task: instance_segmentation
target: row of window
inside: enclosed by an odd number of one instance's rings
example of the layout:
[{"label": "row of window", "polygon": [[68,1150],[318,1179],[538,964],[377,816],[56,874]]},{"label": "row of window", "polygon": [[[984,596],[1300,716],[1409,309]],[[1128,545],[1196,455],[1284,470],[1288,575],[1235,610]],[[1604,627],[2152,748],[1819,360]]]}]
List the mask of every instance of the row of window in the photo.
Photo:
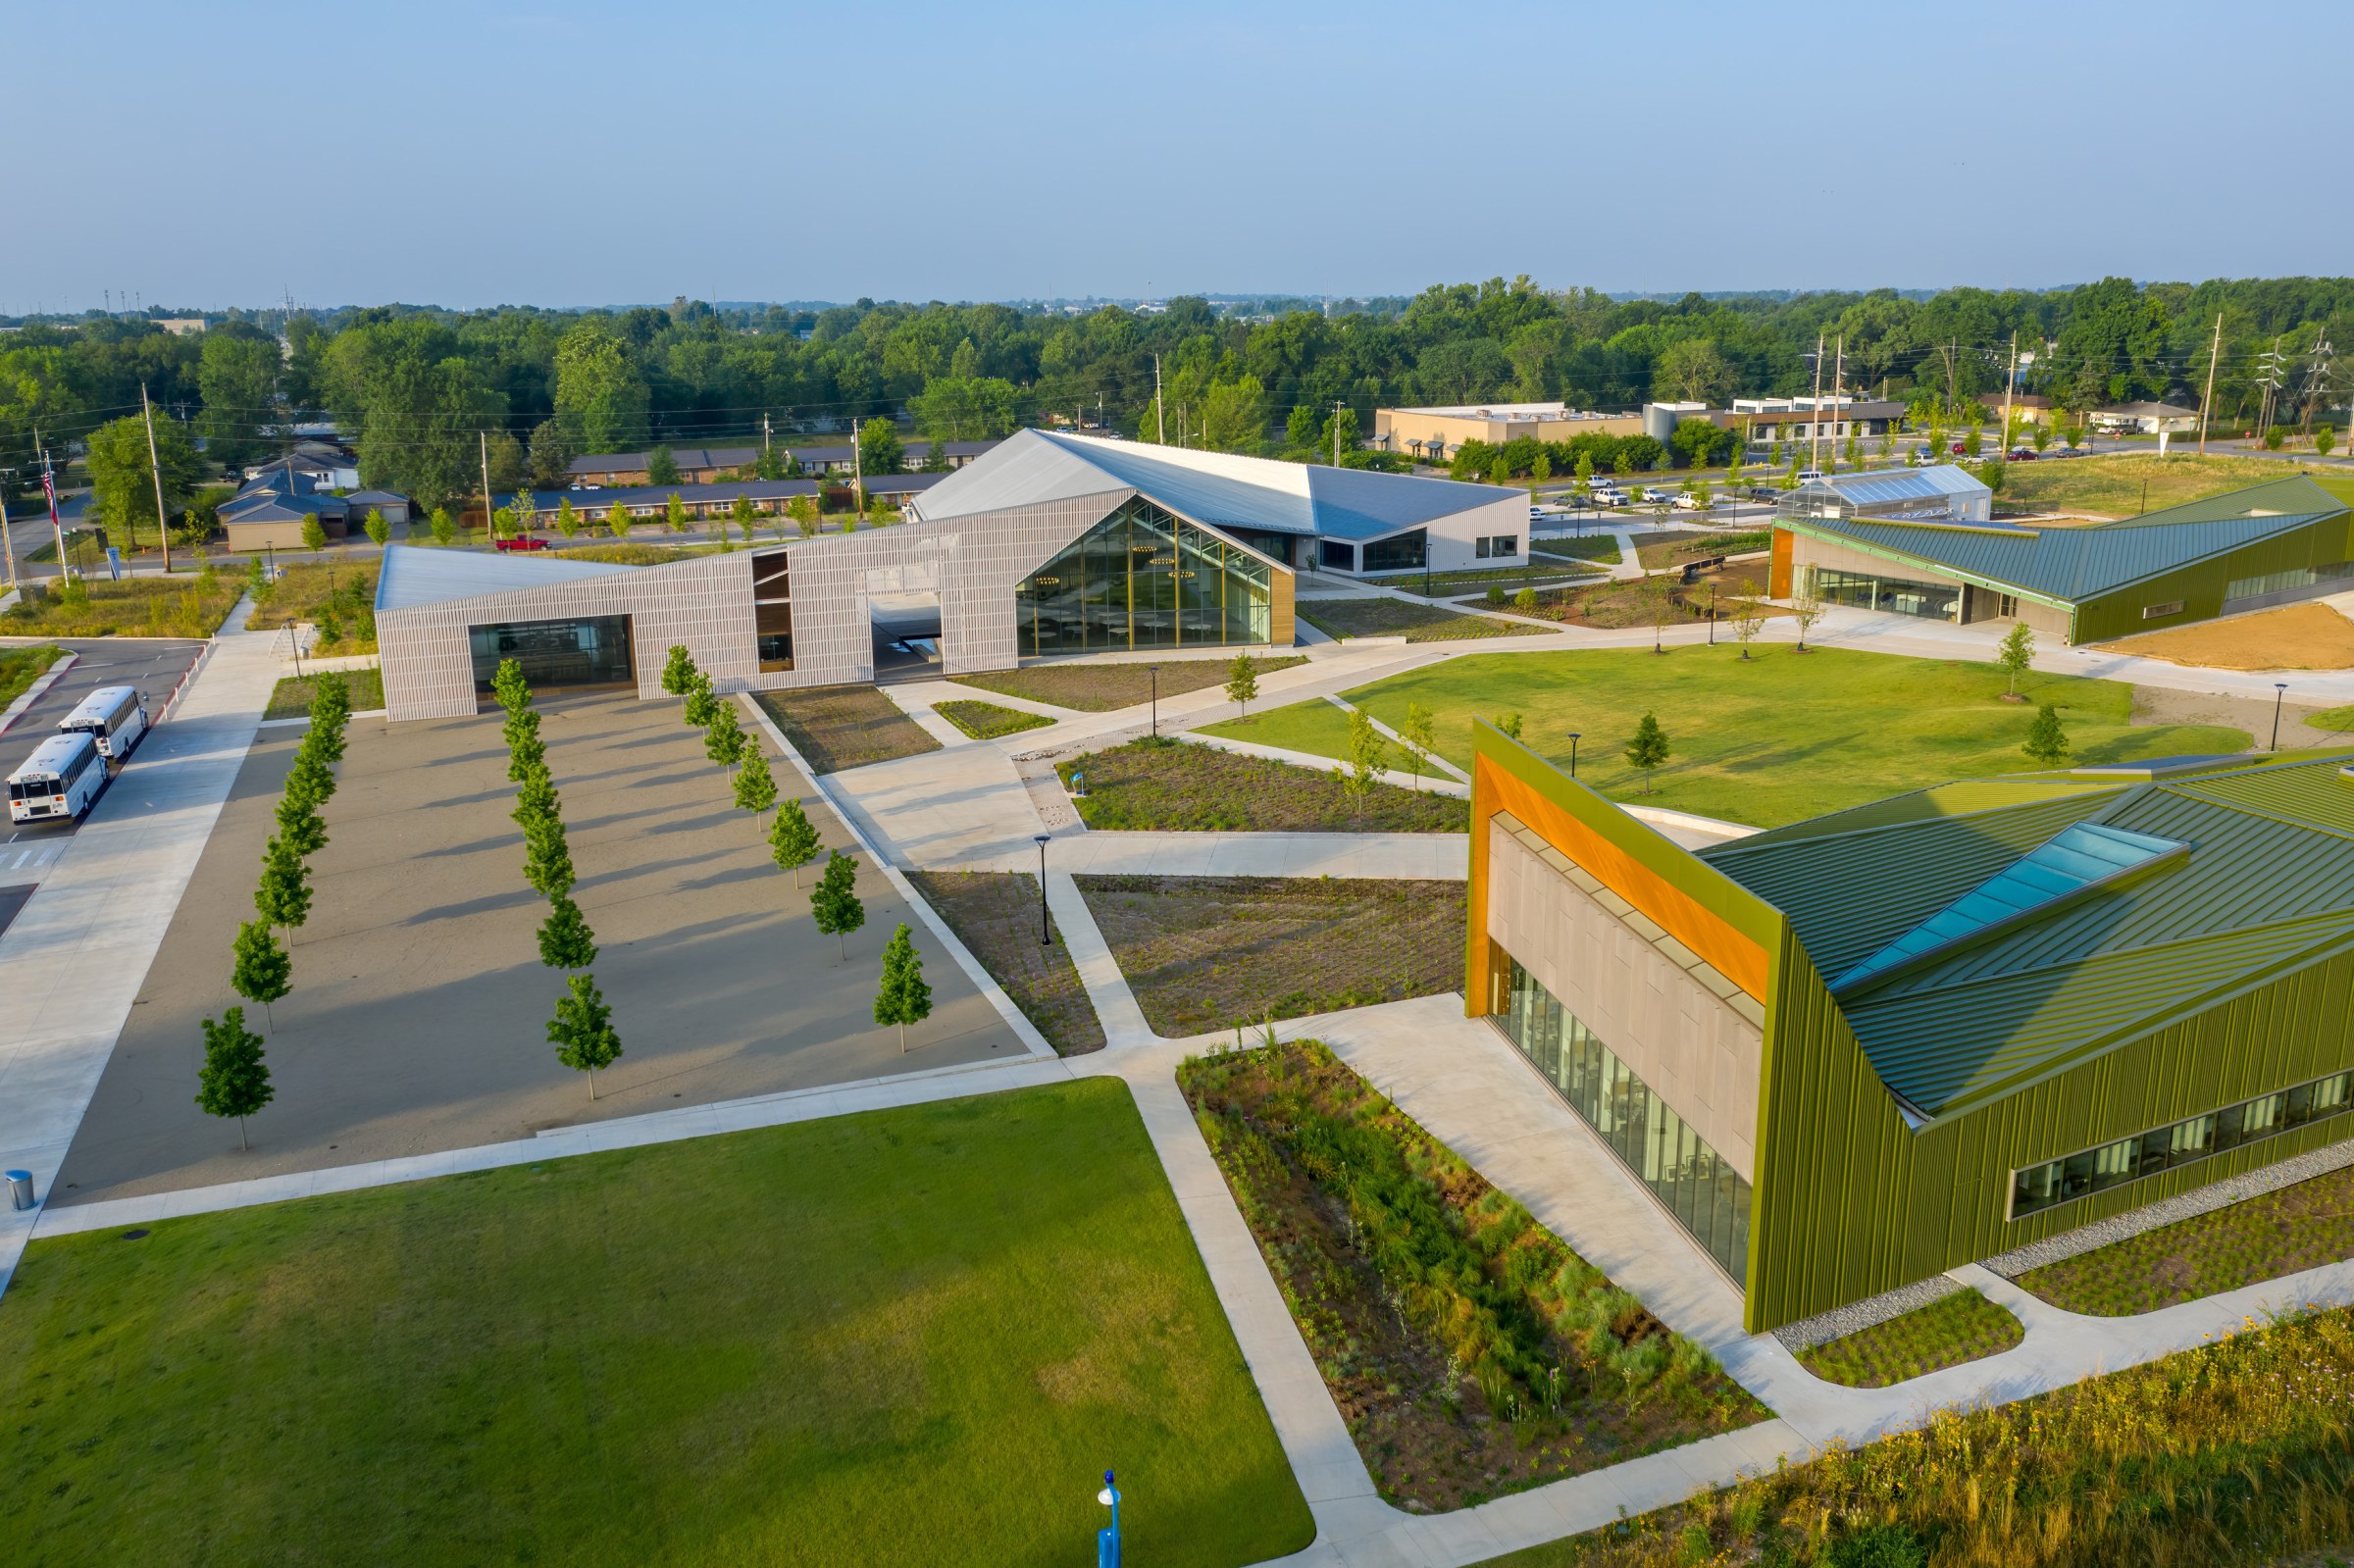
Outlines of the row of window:
[{"label": "row of window", "polygon": [[1502,1030],[1704,1249],[1737,1284],[1746,1278],[1752,1187],[1526,970],[1507,955],[1509,1002],[1498,1023]]},{"label": "row of window", "polygon": [[1518,535],[1494,535],[1490,536],[1477,536],[1474,541],[1476,558],[1481,559],[1516,557],[1519,553]]},{"label": "row of window", "polygon": [[2014,1173],[2011,1218],[2018,1219],[2084,1195],[2161,1173],[2345,1112],[2354,1104],[2354,1073],[2341,1073]]},{"label": "row of window", "polygon": [[1874,577],[1817,567],[1812,571],[1816,596],[1825,603],[1929,619],[1956,620],[1962,593],[1961,586]]},{"label": "row of window", "polygon": [[2339,562],[2317,567],[2309,567],[2231,580],[2227,583],[2224,598],[2231,600],[2309,587],[2322,582],[2342,580],[2354,576],[2354,562]]}]

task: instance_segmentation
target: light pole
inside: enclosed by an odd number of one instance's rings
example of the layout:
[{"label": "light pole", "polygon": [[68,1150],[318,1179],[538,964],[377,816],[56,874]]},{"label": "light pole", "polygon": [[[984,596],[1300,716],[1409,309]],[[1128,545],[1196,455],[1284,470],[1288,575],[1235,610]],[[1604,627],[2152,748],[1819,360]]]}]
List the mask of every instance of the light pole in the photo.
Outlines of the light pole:
[{"label": "light pole", "polygon": [[1041,932],[1042,947],[1051,946],[1047,890],[1046,848],[1050,838],[1049,835],[1043,834],[1035,836],[1040,852],[1040,874],[1039,878],[1041,912]]},{"label": "light pole", "polygon": [[1716,621],[1716,585],[1712,582],[1711,587],[1709,614],[1709,646],[1714,646],[1714,629]]},{"label": "light pole", "polygon": [[1157,665],[1148,667],[1151,682],[1151,736],[1157,740]]},{"label": "light pole", "polygon": [[1113,1471],[1105,1470],[1104,1485],[1098,1494],[1098,1502],[1112,1509],[1112,1523],[1100,1531],[1098,1537],[1099,1549],[1098,1568],[1121,1568],[1121,1538],[1119,1520],[1119,1506],[1121,1495],[1114,1484]]},{"label": "light pole", "polygon": [[1578,743],[1581,737],[1581,732],[1571,732],[1567,733],[1572,745],[1572,752],[1570,762],[1570,777],[1574,780],[1576,775]]},{"label": "light pole", "polygon": [[2282,701],[2285,693],[2285,683],[2276,683],[2276,709],[2273,726],[2271,750],[2277,753],[2278,749],[2278,733]]}]

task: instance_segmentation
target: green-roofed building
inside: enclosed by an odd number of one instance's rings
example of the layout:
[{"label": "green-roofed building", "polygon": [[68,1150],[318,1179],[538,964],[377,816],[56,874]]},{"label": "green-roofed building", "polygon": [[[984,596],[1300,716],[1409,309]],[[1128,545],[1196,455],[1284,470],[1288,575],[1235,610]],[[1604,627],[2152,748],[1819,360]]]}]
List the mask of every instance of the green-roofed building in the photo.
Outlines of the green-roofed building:
[{"label": "green-roofed building", "polygon": [[1751,1329],[1773,1329],[2354,1135],[2354,767],[2214,757],[1948,784],[1689,853],[1499,733],[1481,727],[1475,761],[1467,994],[1655,1196],[1695,1247],[1742,1289]]},{"label": "green-roofed building", "polygon": [[1775,596],[1808,595],[1834,604],[1966,623],[2013,619],[2071,643],[2092,642],[2354,588],[2354,523],[2345,504],[2301,474],[2123,521],[2062,526],[1990,521],[1908,470],[1829,476],[1789,492],[1779,505],[1773,543],[1771,587]]}]

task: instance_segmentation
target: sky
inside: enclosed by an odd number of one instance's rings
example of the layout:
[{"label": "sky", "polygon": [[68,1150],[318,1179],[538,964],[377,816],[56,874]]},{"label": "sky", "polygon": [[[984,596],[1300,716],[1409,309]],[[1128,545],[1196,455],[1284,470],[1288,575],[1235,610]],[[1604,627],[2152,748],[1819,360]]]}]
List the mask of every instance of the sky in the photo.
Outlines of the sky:
[{"label": "sky", "polygon": [[0,0],[0,314],[97,307],[105,289],[184,308],[404,302],[465,307],[723,300],[1158,297],[1185,292],[1381,295],[1498,276],[1615,290],[2055,285],[2111,275],[2165,280],[2354,270],[2354,97],[2344,88],[2354,4],[1974,6],[1564,5],[1508,8],[1309,4],[1101,6],[512,3],[77,4]]}]

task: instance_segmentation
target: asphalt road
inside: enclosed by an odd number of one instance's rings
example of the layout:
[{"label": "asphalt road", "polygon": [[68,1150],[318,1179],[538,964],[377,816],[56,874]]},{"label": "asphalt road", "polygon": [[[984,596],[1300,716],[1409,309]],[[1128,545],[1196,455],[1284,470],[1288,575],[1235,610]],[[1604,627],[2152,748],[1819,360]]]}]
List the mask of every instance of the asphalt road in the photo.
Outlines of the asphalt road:
[{"label": "asphalt road", "polygon": [[[133,684],[147,694],[151,721],[157,714],[182,673],[192,664],[205,643],[195,639],[125,639],[61,640],[60,645],[79,655],[76,663],[0,735],[0,778],[15,771],[43,740],[56,733],[56,724],[92,691],[107,685]],[[77,826],[72,823],[12,824],[0,824],[0,888],[36,883]],[[137,767],[136,749],[126,766]]]}]

